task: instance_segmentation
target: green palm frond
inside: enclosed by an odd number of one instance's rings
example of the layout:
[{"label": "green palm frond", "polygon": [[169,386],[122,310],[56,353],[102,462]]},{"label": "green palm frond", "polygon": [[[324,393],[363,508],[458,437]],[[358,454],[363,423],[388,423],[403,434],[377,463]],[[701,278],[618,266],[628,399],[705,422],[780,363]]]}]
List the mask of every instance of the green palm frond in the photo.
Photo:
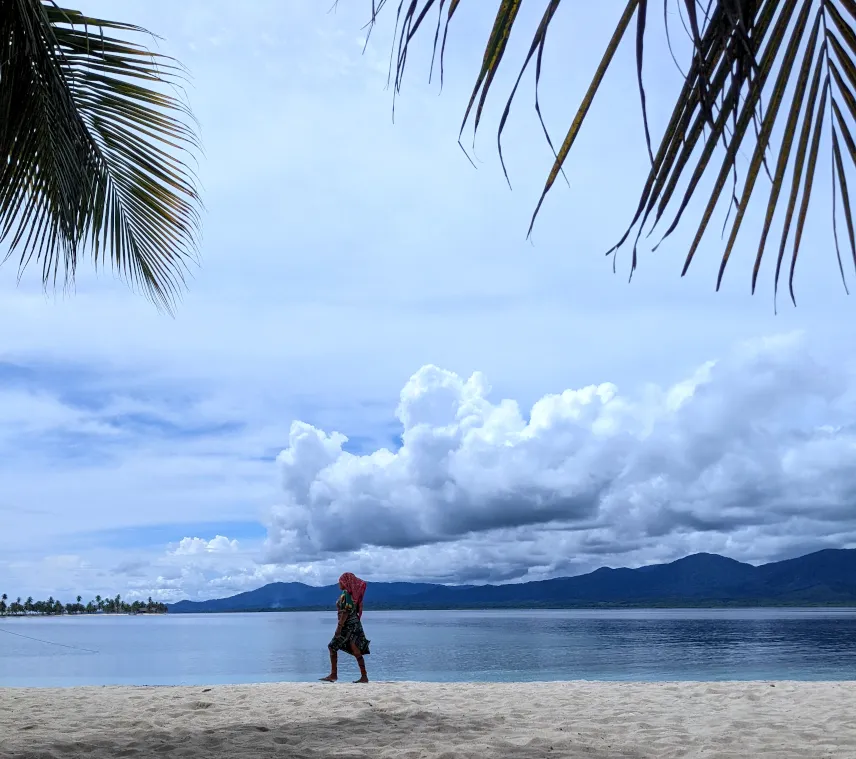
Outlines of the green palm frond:
[{"label": "green palm frond", "polygon": [[[824,134],[828,135],[832,172],[832,229],[839,269],[847,287],[839,241],[840,207],[850,256],[856,267],[856,238],[847,175],[856,164],[856,142],[853,135],[856,112],[856,0],[662,0],[664,16],[675,10],[681,16],[693,49],[684,71],[686,77],[658,143],[652,144],[642,72],[649,7],[648,0],[628,0],[590,84],[558,150],[546,135],[555,158],[532,218],[532,224],[560,173],[618,48],[635,24],[636,65],[645,137],[651,164],[632,222],[609,254],[626,245],[632,246],[631,275],[637,264],[637,249],[644,229],[648,236],[664,226],[659,244],[677,228],[704,177],[715,178],[682,268],[685,275],[721,201],[727,203],[725,246],[717,280],[718,290],[752,197],[766,193],[766,210],[752,274],[752,292],[756,288],[761,262],[770,241],[777,249],[774,288],[776,292],[787,259],[789,293],[794,300],[794,277]],[[394,90],[399,90],[410,46],[432,9],[438,14],[433,47],[443,74],[443,54],[451,20],[463,0],[399,0],[396,31]],[[484,50],[483,60],[461,127],[461,135],[469,122],[478,131],[485,101],[501,66],[522,0],[495,0],[496,17]],[[547,35],[562,0],[543,0],[544,12],[501,116],[496,138],[502,161],[502,136],[521,78],[535,59],[536,112],[541,120],[538,90]],[[784,208],[777,243],[770,240],[774,217]],[[750,155],[744,177],[738,179],[739,155]],[[373,0],[371,25],[388,0]]]},{"label": "green palm frond", "polygon": [[0,238],[8,247],[7,257],[17,253],[21,270],[33,261],[40,263],[45,287],[62,277],[66,284],[73,281],[80,255],[90,249],[97,265],[110,265],[134,287],[139,287],[160,306],[170,311],[183,283],[188,264],[196,255],[201,209],[194,173],[185,161],[199,149],[191,115],[178,94],[184,71],[172,60],[123,38],[146,31],[133,25],[86,17],[78,11],[63,9],[46,0],[3,0],[0,4],[0,38],[4,47],[0,73],[0,149],[5,157],[0,178]]}]

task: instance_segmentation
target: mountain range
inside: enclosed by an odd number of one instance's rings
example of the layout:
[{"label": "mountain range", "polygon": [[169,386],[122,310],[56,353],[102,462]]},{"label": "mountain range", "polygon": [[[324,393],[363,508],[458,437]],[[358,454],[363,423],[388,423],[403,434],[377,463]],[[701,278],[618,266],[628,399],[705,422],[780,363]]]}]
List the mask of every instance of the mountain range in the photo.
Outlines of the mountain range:
[{"label": "mountain range", "polygon": [[[370,583],[365,606],[377,609],[567,608],[671,607],[856,605],[856,549],[826,549],[797,558],[755,566],[715,554],[704,553],[694,554],[670,563],[631,568],[601,568],[585,575],[502,585],[456,586],[407,582]],[[273,611],[330,609],[339,594],[335,585],[319,587],[296,583],[271,583],[257,589],[225,598],[196,602],[187,600],[168,605],[170,613]]]}]

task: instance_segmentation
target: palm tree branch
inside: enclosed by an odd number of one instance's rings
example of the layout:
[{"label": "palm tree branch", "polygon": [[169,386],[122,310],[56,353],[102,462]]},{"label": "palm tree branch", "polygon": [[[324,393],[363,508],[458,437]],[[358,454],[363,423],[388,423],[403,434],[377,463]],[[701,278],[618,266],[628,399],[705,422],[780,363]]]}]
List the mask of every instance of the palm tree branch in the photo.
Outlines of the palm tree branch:
[{"label": "palm tree branch", "polygon": [[[807,26],[812,5],[811,0],[803,0],[802,6],[790,36],[784,58],[780,66],[770,102],[757,137],[755,148],[744,184],[737,211],[720,265],[717,280],[717,290],[721,285],[723,275],[734,246],[763,162],[772,133],[799,50]],[[808,50],[814,49],[820,30],[821,15],[818,11],[815,15],[815,21],[809,36]]]},{"label": "palm tree branch", "polygon": [[[542,117],[537,94],[545,39],[561,0],[544,0],[544,10],[499,119],[497,144],[504,176],[508,179],[502,140],[524,72],[536,55],[536,111],[554,158],[530,222],[529,233],[574,144],[616,51],[635,15],[636,74],[645,140],[651,165],[630,223],[610,253],[625,245],[636,228],[631,274],[636,265],[636,249],[644,227],[650,237],[669,209],[675,206],[658,246],[679,226],[703,179],[713,172],[713,183],[686,257],[684,274],[697,252],[713,214],[726,194],[728,206],[723,232],[727,231],[716,286],[720,288],[725,269],[735,251],[752,198],[766,191],[766,213],[750,281],[754,293],[772,223],[781,202],[784,216],[774,277],[776,293],[785,249],[791,248],[789,286],[793,300],[794,274],[815,182],[815,167],[825,131],[829,129],[834,203],[842,202],[848,239],[853,218],[846,172],[856,166],[852,124],[856,121],[856,0],[664,0],[664,18],[672,2],[678,9],[691,45],[691,56],[669,118],[654,151],[643,74],[649,4],[646,0],[628,0],[562,143],[556,152]],[[462,120],[462,131],[473,113],[474,134],[480,125],[486,99],[507,56],[507,43],[518,20],[520,1],[497,0],[495,19],[485,44],[482,62]],[[434,0],[400,0],[399,15],[408,21],[397,40],[396,90],[400,85],[408,50]],[[450,1],[442,36],[441,71],[449,22],[462,0]],[[737,172],[746,144],[751,151],[746,172]],[[833,233],[838,258],[838,217],[834,208]],[[766,190],[759,189],[762,169],[771,182]],[[384,3],[372,3],[372,23]],[[846,166],[841,144],[846,147],[851,160]],[[767,164],[769,155],[775,156],[775,170]],[[440,20],[433,36],[436,53]],[[437,8],[441,17],[445,2]]]},{"label": "palm tree branch", "polygon": [[822,54],[817,59],[808,96],[806,111],[804,116],[796,153],[790,192],[776,263],[774,282],[774,294],[777,293],[780,273],[794,212],[799,194],[800,184],[805,166],[813,118],[814,105],[816,101],[824,68]]},{"label": "palm tree branch", "polygon": [[[842,198],[842,206],[845,213],[845,220],[852,259],[856,267],[856,237],[850,204],[848,187],[836,129],[833,127],[832,133],[833,151],[833,159],[836,170],[832,187],[839,186]],[[833,221],[833,229],[836,229],[835,219]],[[833,213],[837,204],[833,203]],[[836,246],[838,246],[837,235],[836,231]],[[843,279],[843,263],[841,267]]]},{"label": "palm tree branch", "polygon": [[41,261],[45,287],[64,271],[66,285],[72,281],[83,249],[90,247],[96,266],[107,261],[133,286],[140,288],[161,307],[171,311],[189,263],[196,258],[201,208],[195,173],[188,162],[200,148],[189,110],[179,94],[184,75],[182,67],[170,58],[152,52],[120,35],[146,33],[138,26],[84,16],[78,11],[61,8],[49,0],[10,0],[0,11],[0,23],[9,61],[0,78],[0,108],[7,118],[0,130],[0,144],[7,157],[0,183],[0,239],[10,238],[7,256],[18,250],[21,271],[33,260]]},{"label": "palm tree branch", "polygon": [[527,236],[531,234],[536,218],[548,192],[552,187],[573,145],[587,115],[591,105],[638,5],[639,0],[629,0],[606,49],[555,159],[530,221]]},{"label": "palm tree branch", "polygon": [[802,107],[814,59],[818,36],[812,33],[804,53],[785,127],[775,173],[771,186],[763,228],[753,268],[752,288],[754,292],[767,240],[783,185],[793,146]]},{"label": "palm tree branch", "polygon": [[[652,197],[649,211],[657,200],[657,212],[652,224],[652,232],[669,206],[675,190],[704,132],[705,126],[709,126],[711,131],[705,136],[701,154],[671,224],[663,235],[660,242],[669,236],[677,227],[721,139],[727,152],[729,141],[727,130],[728,118],[734,119],[732,138],[738,127],[736,120],[740,105],[740,92],[745,82],[743,78],[734,74],[734,43],[728,34],[729,22],[723,13],[717,23],[711,22],[710,28],[718,42],[718,58],[709,57],[711,64],[715,63],[717,67],[716,74],[706,85],[720,94],[721,102],[712,122],[708,122],[705,108],[702,104],[701,83],[698,97],[687,104],[689,115],[695,114],[694,124],[687,139],[683,143],[680,157],[674,165],[668,166],[668,184],[658,197]],[[757,54],[778,5],[777,0],[767,0],[759,21],[751,50],[753,55]]]},{"label": "palm tree branch", "polygon": [[[676,229],[700,182],[720,141],[726,149],[726,160],[720,173],[720,182],[715,190],[717,198],[734,163],[727,164],[728,155],[736,155],[737,142],[734,153],[729,154],[729,145],[735,136],[741,137],[740,124],[745,122],[745,112],[742,121],[737,119],[740,108],[740,92],[748,77],[748,70],[744,68],[743,75],[734,74],[735,58],[744,54],[735,48],[739,44],[730,33],[730,23],[725,13],[721,13],[715,18],[711,16],[708,29],[718,43],[711,47],[708,68],[715,63],[717,69],[712,79],[698,85],[698,96],[687,103],[688,116],[694,116],[694,123],[688,138],[682,141],[681,154],[676,162],[668,166],[668,183],[661,193],[650,198],[648,212],[643,219],[643,225],[656,202],[657,210],[649,235],[653,232],[666,210],[690,160],[703,136],[705,126],[710,126],[710,131],[704,138],[702,150],[671,224],[667,229],[655,249]],[[757,54],[773,19],[778,4],[777,0],[766,0],[758,20],[750,51],[752,57]],[[708,122],[708,113],[702,102],[702,86],[717,92],[720,103],[712,122]],[[729,117],[734,122],[730,138],[727,128]],[[684,267],[684,274],[694,253],[692,248]],[[704,227],[709,220],[708,216],[701,221]]]}]

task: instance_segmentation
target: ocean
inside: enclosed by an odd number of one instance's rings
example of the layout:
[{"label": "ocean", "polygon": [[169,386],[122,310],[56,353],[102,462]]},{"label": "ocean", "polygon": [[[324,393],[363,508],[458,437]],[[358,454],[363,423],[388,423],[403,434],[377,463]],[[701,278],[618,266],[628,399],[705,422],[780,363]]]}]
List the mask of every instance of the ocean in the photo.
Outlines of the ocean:
[{"label": "ocean", "polygon": [[[600,611],[429,611],[373,612],[368,608],[363,621],[373,652],[366,660],[371,680],[436,682],[598,680],[615,681],[834,680],[856,679],[856,609],[654,610]],[[328,673],[327,645],[335,626],[335,613],[282,613],[32,618],[0,618],[0,686],[62,687],[88,685],[201,685],[314,680]],[[340,680],[353,679],[358,673],[352,657],[340,655]]]}]

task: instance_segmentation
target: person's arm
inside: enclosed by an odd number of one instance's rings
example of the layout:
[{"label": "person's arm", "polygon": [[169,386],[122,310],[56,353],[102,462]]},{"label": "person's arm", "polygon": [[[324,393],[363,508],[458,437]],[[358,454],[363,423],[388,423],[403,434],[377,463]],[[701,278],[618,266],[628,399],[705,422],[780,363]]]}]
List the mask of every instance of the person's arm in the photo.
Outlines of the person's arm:
[{"label": "person's arm", "polygon": [[335,635],[338,636],[341,632],[343,626],[347,620],[352,608],[348,601],[349,601],[349,596],[343,594],[338,603],[337,604],[337,626]]},{"label": "person's arm", "polygon": [[342,628],[348,616],[348,612],[344,609],[340,608],[337,615],[337,625],[335,635],[337,637],[340,635]]}]

